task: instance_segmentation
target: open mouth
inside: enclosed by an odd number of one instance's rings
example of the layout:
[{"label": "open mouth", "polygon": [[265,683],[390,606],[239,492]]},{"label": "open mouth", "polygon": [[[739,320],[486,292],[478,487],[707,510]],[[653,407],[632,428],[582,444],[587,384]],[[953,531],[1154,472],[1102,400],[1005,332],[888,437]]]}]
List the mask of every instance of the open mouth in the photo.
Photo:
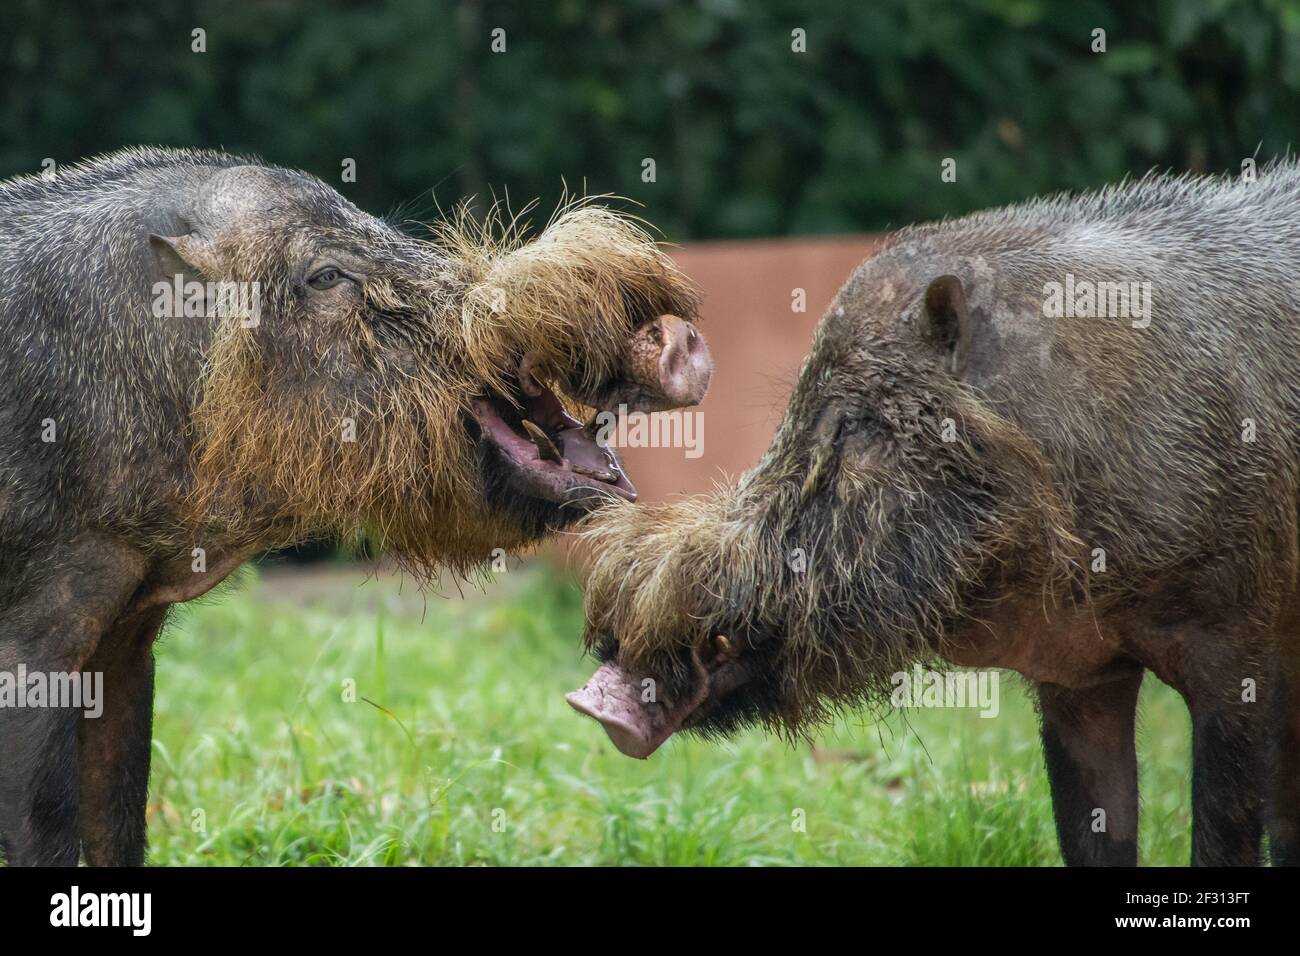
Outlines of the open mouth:
[{"label": "open mouth", "polygon": [[538,381],[525,362],[520,368],[518,402],[512,402],[502,397],[476,399],[471,410],[480,430],[480,439],[495,445],[511,474],[513,486],[526,495],[559,504],[593,507],[613,497],[635,502],[637,494],[616,453],[598,442],[595,417],[586,425],[569,415],[556,393]]},{"label": "open mouth", "polygon": [[[480,440],[496,448],[510,476],[511,488],[536,499],[590,509],[613,497],[634,502],[637,494],[614,451],[598,442],[596,422],[599,410],[586,426],[568,414],[558,396],[542,382],[555,376],[533,374],[538,364],[527,354],[519,362],[512,396],[481,396],[470,408],[479,428]],[[649,412],[698,404],[707,392],[713,365],[705,339],[690,321],[664,313],[638,327],[630,339],[618,373],[612,381],[588,395],[570,395],[584,404],[601,408]]]}]

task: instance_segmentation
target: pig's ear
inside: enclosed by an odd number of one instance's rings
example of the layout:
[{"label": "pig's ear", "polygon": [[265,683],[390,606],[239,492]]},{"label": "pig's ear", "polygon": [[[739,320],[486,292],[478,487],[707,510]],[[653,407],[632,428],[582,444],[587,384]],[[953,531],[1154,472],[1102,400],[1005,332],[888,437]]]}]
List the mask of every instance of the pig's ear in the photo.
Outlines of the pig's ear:
[{"label": "pig's ear", "polygon": [[960,375],[965,369],[970,350],[971,332],[971,320],[964,289],[959,278],[951,274],[938,277],[931,281],[925,293],[922,312],[926,337],[938,353],[945,369],[955,375]]},{"label": "pig's ear", "polygon": [[164,236],[151,233],[149,237],[150,244],[165,274],[173,274],[177,271],[191,270],[213,279],[221,277],[223,272],[209,242],[194,233],[175,236]]}]

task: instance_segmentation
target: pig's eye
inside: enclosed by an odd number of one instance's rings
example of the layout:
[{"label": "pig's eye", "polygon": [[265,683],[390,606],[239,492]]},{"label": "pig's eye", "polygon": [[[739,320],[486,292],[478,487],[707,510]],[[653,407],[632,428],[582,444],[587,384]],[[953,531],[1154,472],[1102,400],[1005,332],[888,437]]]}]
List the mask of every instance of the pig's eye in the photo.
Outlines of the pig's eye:
[{"label": "pig's eye", "polygon": [[308,284],[316,290],[325,290],[337,285],[348,278],[341,270],[332,266],[328,266],[319,270],[309,277]]}]

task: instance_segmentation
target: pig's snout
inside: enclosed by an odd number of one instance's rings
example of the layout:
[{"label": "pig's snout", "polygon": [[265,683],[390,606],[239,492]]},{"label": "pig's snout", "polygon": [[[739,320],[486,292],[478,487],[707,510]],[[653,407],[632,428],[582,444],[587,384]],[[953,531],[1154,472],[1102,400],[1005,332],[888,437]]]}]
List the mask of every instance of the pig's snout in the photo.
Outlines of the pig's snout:
[{"label": "pig's snout", "polygon": [[676,730],[676,724],[661,706],[642,697],[636,679],[627,674],[615,663],[607,662],[599,668],[582,688],[567,695],[566,700],[575,710],[597,720],[620,752],[629,757],[645,760]]},{"label": "pig's snout", "polygon": [[705,339],[692,323],[673,315],[664,314],[647,323],[637,330],[632,342],[629,371],[632,378],[646,390],[660,398],[664,408],[675,408],[699,404],[706,394],[712,374],[712,361]]},{"label": "pig's snout", "polygon": [[671,700],[658,700],[653,692],[655,682],[626,671],[615,661],[604,662],[581,689],[566,695],[566,700],[577,711],[595,719],[602,725],[610,739],[624,755],[640,759],[647,758],[678,730],[688,725],[709,699],[711,688],[719,675],[724,676],[723,691],[728,692],[744,680],[731,677],[736,664],[735,647],[729,639],[722,637],[714,640],[712,670],[702,659],[699,645],[691,650],[691,661],[694,671],[693,689],[689,695]]}]

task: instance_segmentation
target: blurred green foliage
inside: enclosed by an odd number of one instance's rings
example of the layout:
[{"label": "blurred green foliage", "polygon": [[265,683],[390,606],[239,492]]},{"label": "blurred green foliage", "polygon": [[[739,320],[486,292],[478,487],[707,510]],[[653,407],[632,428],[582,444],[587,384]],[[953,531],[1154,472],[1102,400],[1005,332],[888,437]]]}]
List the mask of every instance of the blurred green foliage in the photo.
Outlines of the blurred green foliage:
[{"label": "blurred green foliage", "polygon": [[[45,156],[63,163],[132,143],[219,146],[313,171],[371,211],[426,216],[466,195],[558,200],[562,186],[629,196],[673,239],[876,230],[1060,189],[1090,187],[1150,169],[1237,170],[1245,156],[1273,157],[1289,149],[1300,112],[1300,0],[836,0],[814,3],[785,0],[566,0],[502,3],[461,0],[393,0],[388,3],[186,0],[144,7],[113,0],[6,0],[0,15],[0,175],[38,170]],[[944,157],[957,159],[957,182],[939,181]],[[357,182],[340,182],[344,157],[357,160]],[[191,52],[193,29],[205,29],[207,53]],[[806,30],[806,53],[792,52],[794,29]],[[1096,28],[1106,30],[1106,53],[1091,52]],[[505,53],[490,50],[495,28],[505,29]],[[641,181],[646,157],[655,159],[656,182]]]}]

